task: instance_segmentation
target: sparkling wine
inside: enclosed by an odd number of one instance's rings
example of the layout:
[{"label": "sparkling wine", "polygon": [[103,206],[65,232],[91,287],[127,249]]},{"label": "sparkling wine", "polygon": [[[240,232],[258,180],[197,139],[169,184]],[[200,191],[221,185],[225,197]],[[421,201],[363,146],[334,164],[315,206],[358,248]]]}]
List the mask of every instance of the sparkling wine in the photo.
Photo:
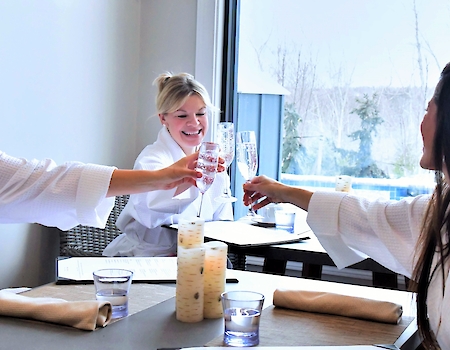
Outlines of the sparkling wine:
[{"label": "sparkling wine", "polygon": [[202,177],[197,179],[196,180],[198,189],[201,193],[205,193],[207,191],[214,181],[215,175],[217,171],[217,167],[218,161],[217,154],[214,152],[207,152],[203,153],[200,153],[198,159],[197,166],[197,170],[202,173]]},{"label": "sparkling wine", "polygon": [[203,142],[200,147],[197,163],[196,170],[202,173],[202,177],[196,180],[197,187],[201,193],[201,197],[200,206],[198,212],[197,217],[200,217],[203,200],[203,195],[209,188],[213,184],[218,165],[219,151],[219,146],[217,143],[209,142]]},{"label": "sparkling wine", "polygon": [[220,146],[220,153],[221,157],[225,159],[225,165],[228,169],[234,158],[235,154],[235,145],[234,128],[230,126],[226,127],[219,124],[219,129],[217,137],[217,141]]},{"label": "sparkling wine", "polygon": [[241,174],[245,180],[249,180],[253,178],[256,174],[257,169],[258,165],[256,144],[251,142],[246,142],[237,144],[237,162],[238,168]]}]

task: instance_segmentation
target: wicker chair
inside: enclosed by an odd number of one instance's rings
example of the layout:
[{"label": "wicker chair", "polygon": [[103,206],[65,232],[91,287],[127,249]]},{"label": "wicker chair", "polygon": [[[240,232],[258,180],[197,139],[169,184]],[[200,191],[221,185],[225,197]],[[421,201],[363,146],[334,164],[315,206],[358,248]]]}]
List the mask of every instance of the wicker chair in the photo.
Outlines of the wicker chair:
[{"label": "wicker chair", "polygon": [[115,222],[128,201],[129,197],[127,194],[123,196],[116,196],[115,205],[107,221],[106,227],[103,229],[87,226],[79,225],[68,231],[60,231],[60,256],[102,256],[103,249],[122,232],[116,227]]},{"label": "wicker chair", "polygon": [[[80,257],[85,256],[91,257],[102,256],[102,252],[109,243],[122,233],[116,226],[115,223],[121,212],[127,203],[130,195],[123,196],[116,196],[115,205],[108,218],[105,228],[103,229],[87,226],[79,225],[67,231],[59,231],[60,239],[60,256]],[[229,253],[228,268],[233,268],[233,264],[238,269],[245,270],[245,256],[237,254]]]}]

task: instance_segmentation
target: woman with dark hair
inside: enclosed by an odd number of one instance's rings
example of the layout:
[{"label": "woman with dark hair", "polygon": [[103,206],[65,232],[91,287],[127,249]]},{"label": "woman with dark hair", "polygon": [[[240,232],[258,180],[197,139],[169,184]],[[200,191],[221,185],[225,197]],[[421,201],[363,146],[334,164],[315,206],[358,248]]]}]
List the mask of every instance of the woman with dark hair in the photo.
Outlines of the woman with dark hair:
[{"label": "woman with dark hair", "polygon": [[327,252],[340,269],[362,260],[368,256],[390,269],[411,278],[415,283],[417,295],[417,316],[419,331],[423,338],[423,345],[428,349],[450,349],[450,284],[449,280],[450,254],[450,210],[449,166],[446,161],[450,159],[450,62],[443,70],[435,91],[429,103],[421,125],[423,144],[423,153],[420,163],[421,167],[436,172],[436,187],[433,195],[422,195],[397,201],[371,200],[341,192],[310,191],[285,185],[264,176],[255,177],[250,183],[244,184],[244,204],[255,202],[254,209],[258,209],[272,202],[288,202],[308,211],[307,222]]}]

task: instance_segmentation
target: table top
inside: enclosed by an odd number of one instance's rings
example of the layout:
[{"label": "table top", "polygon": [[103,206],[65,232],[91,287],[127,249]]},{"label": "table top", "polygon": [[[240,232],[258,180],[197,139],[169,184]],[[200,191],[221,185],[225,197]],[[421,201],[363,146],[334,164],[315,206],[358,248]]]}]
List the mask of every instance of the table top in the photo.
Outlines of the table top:
[{"label": "table top", "polygon": [[[245,255],[251,255],[271,259],[289,261],[297,261],[310,264],[331,266],[335,266],[335,264],[315,235],[311,229],[303,231],[308,228],[305,217],[299,216],[296,221],[299,223],[299,229],[298,236],[302,238],[296,242],[278,243],[267,245],[239,246],[229,246],[229,252]],[[387,273],[395,273],[373,260],[368,258],[349,267],[351,268],[367,270],[374,272]],[[265,228],[265,230],[274,231],[274,228]]]},{"label": "table top", "polygon": [[[339,344],[343,341],[347,344],[373,344],[374,339],[387,343],[393,343],[409,325],[414,326],[412,320],[415,314],[413,295],[407,292],[350,285],[283,276],[279,276],[243,271],[233,271],[240,282],[226,285],[226,290],[252,290],[261,292],[266,296],[265,307],[261,319],[261,346],[314,345],[324,345]],[[174,284],[170,285],[133,284],[130,296],[130,316],[113,323],[104,328],[89,332],[67,327],[29,320],[0,317],[0,335],[1,343],[9,348],[60,349],[63,344],[65,348],[97,349],[100,347],[108,349],[151,349],[219,345],[223,329],[223,319],[204,320],[198,323],[184,323],[177,321],[175,317]],[[328,291],[353,296],[362,296],[379,300],[386,300],[401,304],[404,310],[403,321],[401,325],[391,325],[337,316],[315,314],[283,309],[273,307],[273,291],[277,288],[285,288],[324,291]],[[25,293],[30,296],[56,296],[71,300],[88,297],[94,290],[92,285],[71,285],[57,286],[50,284]],[[283,332],[282,338],[277,334],[281,328]]]}]

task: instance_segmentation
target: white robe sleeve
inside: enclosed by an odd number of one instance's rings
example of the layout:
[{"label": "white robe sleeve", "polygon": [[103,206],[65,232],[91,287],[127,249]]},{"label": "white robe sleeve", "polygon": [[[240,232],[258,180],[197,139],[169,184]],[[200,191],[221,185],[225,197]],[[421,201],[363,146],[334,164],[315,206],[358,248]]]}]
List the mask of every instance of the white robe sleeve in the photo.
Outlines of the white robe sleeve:
[{"label": "white robe sleeve", "polygon": [[56,226],[61,229],[66,230],[79,224],[100,227],[104,227],[109,214],[114,204],[114,198],[105,198],[112,174],[115,168],[91,164],[85,164],[77,162],[69,162],[59,166],[49,159],[41,161],[35,160],[28,160],[12,157],[0,152],[0,223],[38,223],[48,226]]},{"label": "white robe sleeve", "polygon": [[368,256],[391,270],[409,277],[412,271],[415,247],[420,231],[424,213],[429,199],[429,195],[408,198],[398,201],[370,200],[339,192],[318,192],[313,193],[308,210],[307,222],[327,252],[340,269],[355,263]]}]

